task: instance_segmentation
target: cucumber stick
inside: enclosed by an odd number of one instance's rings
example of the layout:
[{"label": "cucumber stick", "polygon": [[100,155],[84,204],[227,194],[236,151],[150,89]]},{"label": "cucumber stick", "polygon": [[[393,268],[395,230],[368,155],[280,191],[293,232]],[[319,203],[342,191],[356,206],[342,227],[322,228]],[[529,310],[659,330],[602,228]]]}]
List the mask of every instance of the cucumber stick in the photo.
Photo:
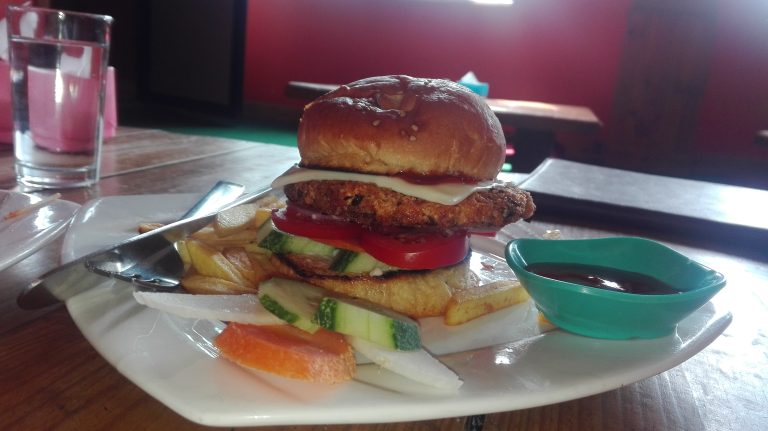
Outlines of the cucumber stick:
[{"label": "cucumber stick", "polygon": [[337,248],[312,239],[287,233],[279,230],[270,221],[263,224],[260,228],[257,236],[258,248],[265,249],[278,254],[300,254],[326,258],[331,261],[329,269],[336,272],[345,273],[380,275],[388,271],[396,270],[398,269],[383,263],[366,253]]},{"label": "cucumber stick", "polygon": [[348,250],[340,249],[331,266],[330,269],[337,272],[352,273],[364,273],[369,274],[378,270],[381,273],[392,270],[396,268],[390,266],[378,260],[369,254],[362,252],[357,252]]},{"label": "cucumber stick", "polygon": [[362,338],[388,349],[408,351],[422,348],[418,324],[412,319],[378,306],[354,299],[328,296],[325,290],[303,282],[279,278],[273,278],[260,284],[258,296],[261,303],[265,308],[279,318],[307,332],[314,332],[320,327],[337,332]]},{"label": "cucumber stick", "polygon": [[270,250],[275,253],[282,254],[293,253],[332,258],[336,254],[338,249],[332,246],[318,242],[308,238],[294,235],[283,232],[277,229],[271,221],[265,223],[259,230],[257,238],[259,247]]},{"label": "cucumber stick", "polygon": [[296,281],[278,278],[273,278],[260,284],[258,296],[261,303],[267,310],[279,318],[307,332],[313,333],[320,327],[313,320],[314,314],[323,295],[322,290],[312,285]]},{"label": "cucumber stick", "polygon": [[413,350],[421,348],[421,343],[418,324],[413,320],[407,317],[383,308],[357,300],[332,297],[324,297],[320,303],[314,318],[315,322],[325,328],[337,332],[362,338],[381,346],[396,350]]}]

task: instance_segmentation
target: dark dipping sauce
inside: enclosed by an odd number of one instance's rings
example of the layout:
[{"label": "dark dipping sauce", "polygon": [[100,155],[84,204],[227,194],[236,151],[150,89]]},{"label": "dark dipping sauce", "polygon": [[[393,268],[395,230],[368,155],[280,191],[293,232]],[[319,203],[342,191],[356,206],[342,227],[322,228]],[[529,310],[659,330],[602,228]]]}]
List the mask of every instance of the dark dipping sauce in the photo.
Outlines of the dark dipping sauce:
[{"label": "dark dipping sauce", "polygon": [[608,267],[570,263],[534,263],[526,266],[526,270],[546,278],[607,290],[633,294],[650,295],[658,295],[677,294],[682,293],[668,284],[648,275]]}]

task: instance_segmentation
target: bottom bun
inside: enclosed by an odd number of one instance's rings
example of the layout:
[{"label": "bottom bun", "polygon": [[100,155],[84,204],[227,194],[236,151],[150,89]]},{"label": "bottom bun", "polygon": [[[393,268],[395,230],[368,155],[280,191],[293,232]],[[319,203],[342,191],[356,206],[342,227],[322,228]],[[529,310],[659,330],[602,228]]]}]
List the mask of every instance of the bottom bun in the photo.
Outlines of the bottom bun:
[{"label": "bottom bun", "polygon": [[479,281],[476,275],[469,269],[468,260],[452,266],[434,270],[412,271],[399,271],[379,276],[362,275],[358,276],[334,275],[315,275],[302,270],[285,257],[273,254],[271,261],[278,273],[286,277],[304,281],[322,288],[351,297],[363,299],[414,318],[441,316],[445,314],[447,305],[454,292],[478,286]]}]

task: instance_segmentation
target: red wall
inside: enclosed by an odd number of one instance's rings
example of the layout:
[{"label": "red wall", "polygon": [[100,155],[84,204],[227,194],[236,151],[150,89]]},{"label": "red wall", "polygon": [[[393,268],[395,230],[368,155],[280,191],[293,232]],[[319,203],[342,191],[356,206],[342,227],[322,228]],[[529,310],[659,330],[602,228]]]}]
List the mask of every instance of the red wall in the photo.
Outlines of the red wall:
[{"label": "red wall", "polygon": [[[282,92],[290,79],[323,83],[342,83],[373,75],[403,73],[415,76],[457,78],[472,69],[482,81],[490,82],[490,97],[530,100],[589,106],[610,127],[614,93],[629,11],[634,0],[517,0],[509,7],[480,5],[460,0],[249,0],[245,74],[245,100],[270,104],[300,106],[298,102],[287,99]],[[742,157],[768,161],[768,148],[753,144],[755,131],[768,128],[768,0],[712,0],[717,10],[717,26],[714,30],[713,55],[707,88],[700,111],[696,145],[705,153],[723,152]]]},{"label": "red wall", "polygon": [[510,7],[481,5],[463,1],[398,0],[376,1],[351,0],[250,0],[248,12],[245,76],[245,100],[281,104],[291,104],[283,95],[285,84],[290,80],[330,83],[343,83],[369,76],[400,73],[416,76],[458,79],[470,69],[482,80],[490,83],[490,97],[530,100],[590,106],[603,121],[609,118],[612,108],[612,99],[630,0],[518,0]]}]

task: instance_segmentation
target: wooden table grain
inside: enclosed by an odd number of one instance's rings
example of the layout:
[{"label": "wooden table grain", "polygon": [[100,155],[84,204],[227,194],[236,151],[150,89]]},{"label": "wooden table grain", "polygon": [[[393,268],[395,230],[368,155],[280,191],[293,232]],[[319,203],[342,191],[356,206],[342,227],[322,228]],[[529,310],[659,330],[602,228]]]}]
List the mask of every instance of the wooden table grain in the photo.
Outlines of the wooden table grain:
[{"label": "wooden table grain", "polygon": [[[706,241],[667,242],[668,238],[656,237],[682,252],[726,274],[728,285],[716,298],[734,314],[733,323],[706,349],[675,368],[616,390],[566,402],[529,409],[476,416],[403,423],[266,427],[257,429],[305,431],[335,430],[383,431],[476,430],[768,430],[768,324],[768,252],[750,251],[725,253]],[[18,310],[14,299],[29,281],[57,265],[61,241],[56,241],[0,274],[0,430],[200,430],[209,428],[186,420],[142,391],[109,365],[83,337],[63,307],[34,312]],[[299,158],[296,149],[265,144],[206,137],[179,135],[160,131],[122,128],[104,147],[103,178],[94,188],[63,191],[63,198],[80,203],[103,196],[160,193],[204,192],[218,179],[241,182],[251,190],[262,187]],[[559,228],[566,237],[577,238],[637,232],[603,230],[598,226],[568,224],[567,219],[532,220],[536,229]],[[0,188],[15,189],[10,148],[0,148]]]}]

